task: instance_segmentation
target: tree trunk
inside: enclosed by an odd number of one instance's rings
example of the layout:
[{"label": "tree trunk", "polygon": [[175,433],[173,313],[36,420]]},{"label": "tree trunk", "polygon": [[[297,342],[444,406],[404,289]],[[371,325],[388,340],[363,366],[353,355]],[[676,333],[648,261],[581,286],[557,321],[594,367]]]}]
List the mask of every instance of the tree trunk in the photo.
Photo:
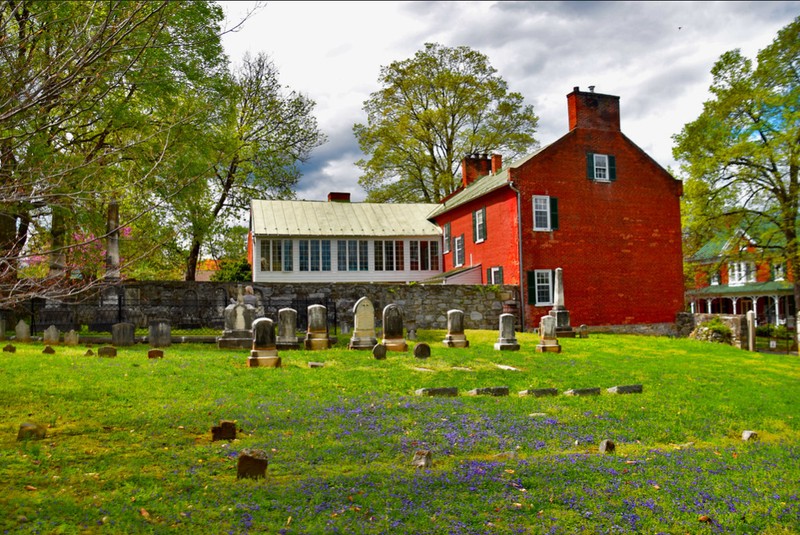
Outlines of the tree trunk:
[{"label": "tree trunk", "polygon": [[187,260],[185,276],[185,281],[196,281],[196,272],[201,244],[199,240],[193,237],[192,243]]}]

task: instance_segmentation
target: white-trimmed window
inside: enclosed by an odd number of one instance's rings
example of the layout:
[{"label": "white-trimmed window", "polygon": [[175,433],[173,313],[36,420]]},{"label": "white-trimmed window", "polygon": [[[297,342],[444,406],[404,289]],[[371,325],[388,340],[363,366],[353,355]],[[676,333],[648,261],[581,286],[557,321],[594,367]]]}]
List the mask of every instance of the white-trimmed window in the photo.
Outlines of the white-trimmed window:
[{"label": "white-trimmed window", "polygon": [[754,262],[743,261],[741,262],[733,262],[728,265],[728,277],[730,286],[737,286],[749,283],[756,282],[756,271]]},{"label": "white-trimmed window", "polygon": [[374,269],[377,271],[402,271],[405,269],[404,262],[404,242],[401,240],[378,240],[374,242]]},{"label": "white-trimmed window", "polygon": [[484,206],[483,208],[477,210],[472,213],[473,233],[473,243],[480,243],[486,240],[486,210]]},{"label": "white-trimmed window", "polygon": [[309,240],[298,240],[299,258],[299,271],[331,271],[331,244],[330,240],[324,240],[313,239]]},{"label": "white-trimmed window", "polygon": [[272,240],[260,240],[260,270],[265,272],[270,271],[292,271],[293,267],[293,260],[292,255],[293,249],[291,240],[285,240],[276,239]]},{"label": "white-trimmed window", "polygon": [[558,198],[547,196],[532,196],[533,218],[533,227],[535,231],[550,231],[558,229]]},{"label": "white-trimmed window", "polygon": [[464,236],[463,234],[454,238],[454,267],[458,267],[463,265],[465,256],[464,245]]},{"label": "white-trimmed window", "polygon": [[503,269],[501,265],[497,267],[493,267],[487,268],[486,274],[487,276],[487,284],[495,284],[499,285],[503,284]]},{"label": "white-trimmed window", "polygon": [[535,270],[527,272],[528,292],[528,304],[536,306],[545,306],[553,304],[553,270]]},{"label": "white-trimmed window", "polygon": [[785,264],[777,264],[773,266],[773,281],[785,281]]},{"label": "white-trimmed window", "polygon": [[587,153],[587,178],[600,182],[610,182],[616,180],[616,166],[615,157],[611,155],[591,153]]},{"label": "white-trimmed window", "polygon": [[409,269],[412,271],[418,271],[439,270],[439,249],[437,241],[430,241],[424,240],[420,241],[412,240],[409,243],[409,256],[410,260]]},{"label": "white-trimmed window", "polygon": [[369,267],[368,262],[368,241],[364,240],[337,240],[337,265],[338,271],[368,271]]},{"label": "white-trimmed window", "polygon": [[719,285],[720,283],[720,277],[718,272],[716,272],[711,275],[710,280],[710,285],[715,286]]},{"label": "white-trimmed window", "polygon": [[443,253],[449,253],[451,249],[451,227],[449,222],[443,226]]}]

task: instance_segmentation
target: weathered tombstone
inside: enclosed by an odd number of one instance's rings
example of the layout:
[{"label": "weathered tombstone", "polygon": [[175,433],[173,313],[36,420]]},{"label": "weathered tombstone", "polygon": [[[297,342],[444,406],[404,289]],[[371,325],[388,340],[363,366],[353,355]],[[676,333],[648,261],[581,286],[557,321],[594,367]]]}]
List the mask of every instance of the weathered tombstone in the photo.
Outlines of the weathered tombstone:
[{"label": "weathered tombstone", "polygon": [[324,305],[316,304],[308,306],[308,326],[304,344],[306,350],[318,350],[329,349],[332,345],[328,334],[327,313],[327,309]]},{"label": "weathered tombstone", "polygon": [[85,356],[94,356],[94,351],[93,353],[92,349],[87,349],[87,350],[84,355]]},{"label": "weathered tombstone", "polygon": [[464,312],[460,310],[455,309],[447,311],[447,334],[442,343],[447,347],[465,348],[469,346],[469,342],[464,333]]},{"label": "weathered tombstone", "polygon": [[23,320],[19,320],[15,328],[15,341],[20,342],[30,342],[31,340],[30,328],[27,323]]},{"label": "weathered tombstone", "polygon": [[245,304],[241,288],[239,286],[237,300],[226,307],[224,313],[224,330],[222,336],[217,339],[218,348],[223,349],[246,349],[250,347],[252,343],[252,325],[255,314],[255,308],[251,305]]},{"label": "weathered tombstone", "polygon": [[348,347],[350,349],[358,349],[371,350],[377,343],[377,339],[375,333],[375,312],[373,303],[366,297],[361,297],[355,304],[353,309],[354,319],[354,329]]},{"label": "weathered tombstone", "polygon": [[419,396],[438,397],[456,397],[458,393],[457,387],[436,387],[432,388],[425,388],[419,389],[415,391],[415,395]]},{"label": "weathered tombstone", "polygon": [[585,324],[581,324],[583,325],[580,325],[577,331],[577,337],[584,339],[589,338],[589,330],[587,325]]},{"label": "weathered tombstone", "polygon": [[148,333],[148,340],[150,347],[155,348],[170,347],[171,343],[171,325],[167,319],[154,319],[149,322]]},{"label": "weathered tombstone", "polygon": [[636,384],[634,385],[627,385],[615,386],[607,389],[607,392],[617,394],[643,393],[643,386],[640,384]]},{"label": "weathered tombstone", "polygon": [[408,321],[406,328],[406,336],[407,340],[417,341],[417,330],[416,323],[412,321]]},{"label": "weathered tombstone", "polygon": [[385,345],[388,351],[406,352],[409,349],[403,334],[403,317],[401,308],[395,304],[388,304],[383,311],[383,337],[382,344]]},{"label": "weathered tombstone", "polygon": [[254,449],[245,449],[239,453],[237,465],[237,479],[247,478],[256,479],[264,478],[266,474],[266,470],[268,466],[268,459],[265,451]]},{"label": "weathered tombstone", "polygon": [[98,351],[97,355],[100,357],[117,357],[117,351],[115,347],[111,346],[104,346],[99,348],[98,347]]},{"label": "weathered tombstone", "polygon": [[558,396],[558,390],[554,388],[543,388],[541,389],[531,389],[518,392],[520,396],[546,397],[547,396]]},{"label": "weathered tombstone", "polygon": [[322,368],[324,367],[324,363],[320,362],[308,362],[309,368]]},{"label": "weathered tombstone", "polygon": [[381,344],[376,344],[372,349],[372,353],[373,357],[377,360],[382,360],[386,359],[387,349],[385,345]]},{"label": "weathered tombstone", "polygon": [[747,430],[742,432],[742,440],[745,441],[754,441],[758,439],[758,434],[754,431]]},{"label": "weathered tombstone", "polygon": [[43,333],[43,343],[47,345],[57,345],[60,341],[61,334],[58,328],[51,324]]},{"label": "weathered tombstone", "polygon": [[421,342],[415,345],[413,352],[415,357],[421,359],[425,359],[429,358],[431,354],[431,350],[430,346],[426,343]]},{"label": "weathered tombstone", "polygon": [[599,449],[599,453],[614,453],[615,449],[615,445],[613,441],[609,439],[606,439],[600,442]]},{"label": "weathered tombstone", "polygon": [[297,336],[297,311],[291,308],[283,308],[278,311],[278,320],[276,346],[278,350],[291,350],[300,348]]},{"label": "weathered tombstone", "polygon": [[20,425],[17,438],[18,441],[27,440],[40,440],[46,438],[47,431],[45,426],[40,424],[29,422],[25,422]]},{"label": "weathered tombstone", "polygon": [[150,359],[159,359],[164,357],[164,353],[163,350],[157,349],[150,349],[147,355],[149,360]]},{"label": "weathered tombstone", "polygon": [[3,352],[15,353],[16,351],[16,347],[11,344],[7,344],[7,345],[3,347]]},{"label": "weathered tombstone", "polygon": [[494,345],[494,350],[505,350],[516,351],[520,349],[520,347],[515,336],[514,323],[515,325],[515,315],[508,313],[499,315],[499,336],[498,340]]},{"label": "weathered tombstone", "polygon": [[483,387],[474,389],[467,392],[467,395],[472,396],[491,396],[500,397],[509,395],[509,387],[505,386],[498,386],[496,387]]},{"label": "weathered tombstone", "polygon": [[235,440],[237,431],[236,424],[234,421],[221,420],[218,426],[211,426],[212,441],[227,440]]},{"label": "weathered tombstone", "polygon": [[562,268],[556,268],[554,276],[554,303],[553,308],[549,311],[549,315],[553,317],[556,321],[555,326],[556,336],[564,338],[575,338],[575,332],[570,325],[570,314],[565,305],[564,297],[563,274]]},{"label": "weathered tombstone", "polygon": [[247,363],[248,367],[281,367],[281,362],[276,346],[275,327],[273,321],[268,318],[258,318],[253,323],[253,333],[252,348]]},{"label": "weathered tombstone", "polygon": [[428,450],[420,450],[416,451],[412,460],[411,465],[419,469],[429,468],[432,464],[432,453]]},{"label": "weathered tombstone", "polygon": [[536,348],[536,352],[550,352],[559,353],[562,351],[556,335],[556,318],[550,315],[541,317],[539,331],[540,341]]},{"label": "weathered tombstone", "polygon": [[51,354],[49,355],[55,354],[55,350],[49,345],[46,345],[42,352],[44,354]]},{"label": "weathered tombstone", "polygon": [[135,343],[135,329],[132,323],[123,322],[112,325],[112,345],[117,347],[130,346]]},{"label": "weathered tombstone", "polygon": [[747,328],[748,346],[748,350],[752,352],[756,351],[756,315],[755,311],[751,310],[746,313]]},{"label": "weathered tombstone", "polygon": [[255,295],[253,287],[249,285],[245,287],[245,293],[243,297],[243,304],[251,306],[256,309],[258,305],[258,297]]},{"label": "weathered tombstone", "polygon": [[66,346],[77,346],[79,343],[79,334],[73,329],[64,334],[64,339],[63,344]]},{"label": "weathered tombstone", "polygon": [[601,392],[601,388],[586,388],[582,389],[571,389],[564,392],[564,395],[571,396],[583,396],[596,395],[600,395]]}]

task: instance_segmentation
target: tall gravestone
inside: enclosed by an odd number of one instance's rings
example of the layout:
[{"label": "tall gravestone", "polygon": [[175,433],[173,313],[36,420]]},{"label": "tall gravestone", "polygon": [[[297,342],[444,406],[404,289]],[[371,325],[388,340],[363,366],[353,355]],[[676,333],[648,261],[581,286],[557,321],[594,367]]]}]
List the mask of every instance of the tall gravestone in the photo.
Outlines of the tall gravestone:
[{"label": "tall gravestone", "polygon": [[272,320],[268,318],[259,318],[254,321],[252,326],[253,330],[252,348],[248,361],[248,367],[280,367],[281,363],[276,344],[275,326]]},{"label": "tall gravestone", "polygon": [[361,297],[355,304],[353,309],[354,319],[354,329],[348,347],[350,349],[356,349],[371,350],[377,343],[377,339],[375,333],[375,312],[373,303],[366,297]]},{"label": "tall gravestone", "polygon": [[112,325],[112,345],[117,347],[130,346],[134,345],[135,341],[135,326],[131,323],[123,322]]},{"label": "tall gravestone", "polygon": [[499,316],[499,336],[498,340],[494,345],[494,350],[504,350],[515,351],[520,349],[520,346],[515,336],[515,314],[506,313]]},{"label": "tall gravestone", "polygon": [[79,343],[79,334],[73,329],[65,333],[63,342],[65,346],[77,346]]},{"label": "tall gravestone", "polygon": [[442,343],[447,347],[464,348],[469,347],[469,343],[464,333],[464,313],[460,310],[454,309],[447,312],[447,328],[448,332]]},{"label": "tall gravestone", "polygon": [[540,320],[540,324],[539,331],[540,341],[536,348],[536,352],[551,352],[560,353],[562,350],[557,338],[556,323],[556,318],[550,315],[545,315]]},{"label": "tall gravestone", "polygon": [[383,311],[383,338],[382,343],[388,351],[404,352],[408,350],[408,346],[403,334],[403,318],[401,308],[395,304],[388,304]]},{"label": "tall gravestone", "polygon": [[278,349],[299,349],[299,344],[297,334],[297,311],[291,308],[283,308],[278,311],[278,331],[276,343]]},{"label": "tall gravestone", "polygon": [[252,326],[255,315],[255,308],[251,305],[245,304],[244,297],[240,286],[238,294],[237,301],[230,304],[225,308],[224,315],[225,324],[222,336],[217,339],[217,344],[220,349],[246,349],[250,347],[252,343]]},{"label": "tall gravestone", "polygon": [[31,337],[30,328],[27,323],[23,320],[19,320],[15,328],[15,341],[20,342],[31,342]]},{"label": "tall gravestone", "polygon": [[304,345],[307,350],[319,350],[331,348],[331,341],[328,335],[327,312],[327,308],[323,305],[316,304],[308,306],[308,326]]},{"label": "tall gravestone", "polygon": [[43,343],[46,345],[55,345],[60,343],[61,334],[58,328],[51,324],[43,333]]},{"label": "tall gravestone", "polygon": [[171,326],[168,320],[164,319],[156,319],[149,322],[148,339],[150,347],[154,348],[169,347],[171,344]]},{"label": "tall gravestone", "polygon": [[562,268],[555,268],[554,295],[554,303],[553,308],[549,311],[549,315],[555,319],[555,332],[558,337],[567,338],[575,338],[575,332],[570,323],[570,314],[565,305],[564,295],[563,274]]}]

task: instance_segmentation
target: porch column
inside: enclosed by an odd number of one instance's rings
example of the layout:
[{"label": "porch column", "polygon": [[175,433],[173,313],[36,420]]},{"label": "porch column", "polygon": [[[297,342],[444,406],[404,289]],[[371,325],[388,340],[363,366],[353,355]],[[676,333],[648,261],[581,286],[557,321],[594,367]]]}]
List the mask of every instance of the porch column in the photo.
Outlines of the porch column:
[{"label": "porch column", "polygon": [[756,314],[757,317],[757,305],[759,297],[757,296],[751,296],[751,300],[753,305],[753,310]]},{"label": "porch column", "polygon": [[771,296],[774,302],[775,310],[775,325],[780,325],[780,317],[779,313],[780,309],[779,304],[780,296],[776,295],[772,295],[774,296]]},{"label": "porch column", "polygon": [[690,300],[690,311],[692,314],[696,313],[696,303],[693,299],[691,302]]},{"label": "porch column", "polygon": [[707,299],[706,301],[706,305],[707,313],[710,314],[711,314],[712,306],[711,308],[712,299]]},{"label": "porch column", "polygon": [[739,298],[737,297],[733,297],[731,298],[730,298],[732,302],[732,314],[736,315],[737,313],[737,302]]}]

